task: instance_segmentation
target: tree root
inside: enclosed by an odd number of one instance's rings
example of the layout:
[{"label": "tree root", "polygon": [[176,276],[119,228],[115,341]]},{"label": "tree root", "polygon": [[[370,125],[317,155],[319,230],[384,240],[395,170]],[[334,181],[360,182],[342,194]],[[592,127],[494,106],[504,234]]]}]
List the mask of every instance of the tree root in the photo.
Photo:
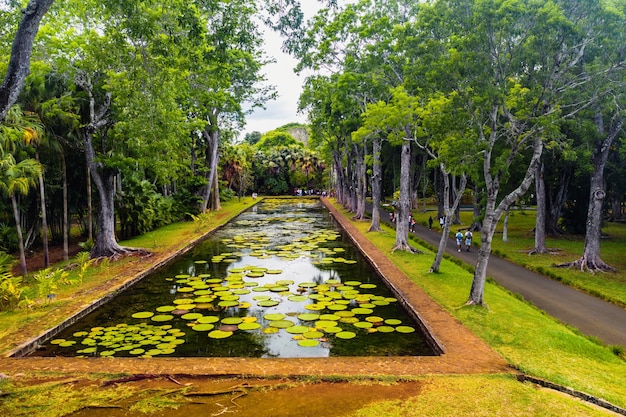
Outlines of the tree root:
[{"label": "tree root", "polygon": [[574,268],[578,269],[582,272],[588,272],[594,274],[597,272],[616,272],[617,269],[607,264],[598,258],[594,260],[590,260],[583,256],[579,259],[575,261],[561,264],[554,265],[555,267],[562,268]]},{"label": "tree root", "polygon": [[417,249],[412,247],[408,244],[404,243],[405,244],[399,244],[394,246],[391,250],[392,253],[396,251],[396,250],[400,251],[404,251],[415,254],[423,254],[423,252]]},{"label": "tree root", "polygon": [[528,255],[534,255],[541,254],[554,255],[558,254],[561,250],[560,248],[545,248],[541,250],[537,248],[533,248],[532,250],[528,251]]}]

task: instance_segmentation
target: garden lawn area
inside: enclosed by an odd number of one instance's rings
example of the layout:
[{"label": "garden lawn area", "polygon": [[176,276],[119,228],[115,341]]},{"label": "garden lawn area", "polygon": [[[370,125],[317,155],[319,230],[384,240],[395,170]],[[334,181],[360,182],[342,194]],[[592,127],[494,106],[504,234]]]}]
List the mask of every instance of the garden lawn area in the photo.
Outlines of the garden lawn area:
[{"label": "garden lawn area", "polygon": [[[425,253],[415,254],[400,251],[390,252],[395,242],[395,230],[385,226],[382,233],[367,233],[370,221],[355,222],[355,226],[419,286],[425,290],[432,298],[503,356],[514,367],[524,373],[579,390],[604,399],[621,407],[626,407],[626,359],[623,349],[612,349],[571,329],[492,282],[488,280],[485,290],[485,301],[488,307],[464,306],[469,294],[473,275],[465,268],[449,261],[443,263],[439,274],[428,272],[435,255],[431,250],[417,246],[416,239],[413,244]],[[527,216],[519,215],[512,218],[510,223]],[[524,221],[525,226],[516,226],[515,230],[523,230],[529,224]],[[350,217],[349,213],[337,206],[346,217]]]},{"label": "garden lawn area", "polygon": [[[502,234],[504,218],[500,219],[492,244],[494,254],[508,259],[531,270],[538,272],[606,300],[626,308],[626,258],[623,253],[626,246],[626,224],[607,222],[603,228],[603,238],[601,246],[601,258],[618,271],[610,273],[590,273],[571,268],[555,267],[557,265],[577,260],[582,254],[585,236],[546,236],[546,246],[551,253],[529,255],[534,245],[535,212],[529,209],[525,210],[512,209],[509,218],[507,243],[502,241]],[[429,215],[433,217],[433,228],[439,228],[436,209],[432,208],[425,212],[414,210],[413,213],[417,223],[427,227]],[[472,211],[461,211],[461,225],[451,225],[451,234],[461,227],[467,227],[472,224]],[[479,232],[474,232],[474,246],[480,242]]]}]

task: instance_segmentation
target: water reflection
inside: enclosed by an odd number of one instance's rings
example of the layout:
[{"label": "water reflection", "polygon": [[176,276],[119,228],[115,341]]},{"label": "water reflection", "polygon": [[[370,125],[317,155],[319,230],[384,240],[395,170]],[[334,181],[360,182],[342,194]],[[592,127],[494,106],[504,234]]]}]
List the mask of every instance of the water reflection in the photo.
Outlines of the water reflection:
[{"label": "water reflection", "polygon": [[44,355],[143,356],[288,357],[364,356],[379,355],[428,355],[432,353],[410,319],[356,249],[343,236],[318,200],[298,200],[272,199],[264,201],[241,215],[207,241],[193,249],[190,254],[141,282],[68,330],[35,354]]}]

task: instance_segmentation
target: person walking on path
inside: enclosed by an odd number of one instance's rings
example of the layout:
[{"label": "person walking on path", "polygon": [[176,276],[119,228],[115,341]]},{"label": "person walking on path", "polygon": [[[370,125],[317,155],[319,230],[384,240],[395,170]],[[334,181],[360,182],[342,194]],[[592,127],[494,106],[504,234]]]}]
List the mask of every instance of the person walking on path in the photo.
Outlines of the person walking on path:
[{"label": "person walking on path", "polygon": [[472,234],[470,230],[467,230],[465,234],[465,241],[466,251],[469,252],[471,247],[472,241]]},{"label": "person walking on path", "polygon": [[432,230],[433,219],[432,216],[429,216],[428,222],[429,226],[429,229]]},{"label": "person walking on path", "polygon": [[463,240],[463,235],[460,229],[459,229],[455,235],[458,252],[461,252]]}]

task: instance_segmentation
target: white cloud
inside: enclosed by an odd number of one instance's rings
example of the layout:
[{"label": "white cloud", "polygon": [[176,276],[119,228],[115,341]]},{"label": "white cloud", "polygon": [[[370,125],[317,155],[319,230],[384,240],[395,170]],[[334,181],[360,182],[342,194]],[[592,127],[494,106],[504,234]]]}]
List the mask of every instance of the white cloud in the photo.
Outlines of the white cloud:
[{"label": "white cloud", "polygon": [[[267,84],[277,86],[278,98],[265,104],[266,109],[256,109],[253,113],[246,117],[246,122],[241,138],[247,133],[255,131],[264,133],[291,122],[307,123],[306,114],[297,113],[298,100],[302,90],[302,86],[305,79],[304,75],[298,76],[293,71],[298,61],[280,50],[282,43],[282,38],[276,33],[270,30],[265,31],[265,41],[266,55],[275,58],[276,62],[267,66],[264,71],[267,77]],[[306,18],[310,18],[322,6],[314,0],[302,0],[302,8]]]}]

